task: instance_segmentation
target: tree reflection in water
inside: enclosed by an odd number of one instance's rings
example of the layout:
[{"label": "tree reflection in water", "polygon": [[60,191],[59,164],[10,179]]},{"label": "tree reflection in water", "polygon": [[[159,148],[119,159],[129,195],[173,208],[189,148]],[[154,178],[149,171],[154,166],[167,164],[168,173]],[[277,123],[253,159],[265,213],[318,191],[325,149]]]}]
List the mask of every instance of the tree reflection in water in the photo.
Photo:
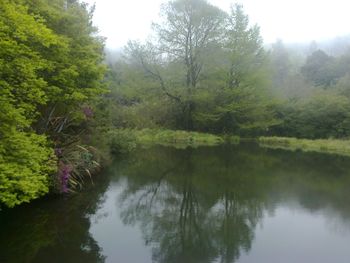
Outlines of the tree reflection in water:
[{"label": "tree reflection in water", "polygon": [[261,194],[257,192],[248,195],[244,193],[247,182],[252,188],[252,177],[238,174],[232,174],[236,166],[241,160],[231,160],[216,154],[207,155],[199,150],[187,149],[186,151],[162,150],[157,149],[153,152],[141,153],[127,163],[126,169],[119,172],[126,175],[128,181],[127,186],[121,196],[120,203],[122,210],[121,216],[125,224],[133,224],[140,223],[147,244],[152,246],[153,260],[157,262],[212,262],[216,259],[222,262],[232,262],[239,257],[241,250],[249,250],[253,239],[255,226],[261,217],[264,204]]},{"label": "tree reflection in water", "polygon": [[[54,198],[50,200],[42,200],[10,210],[1,211],[0,216],[0,262],[33,262],[37,263],[74,262],[115,262],[123,257],[123,262],[127,262],[129,250],[140,254],[138,258],[149,256],[139,246],[139,228],[146,246],[151,248],[153,261],[158,263],[187,262],[219,262],[232,263],[239,260],[242,255],[251,254],[257,226],[267,214],[273,213],[280,208],[292,209],[297,207],[297,214],[313,216],[315,212],[328,222],[325,227],[346,230],[350,230],[350,197],[348,193],[350,186],[350,165],[349,158],[321,154],[301,153],[262,149],[255,146],[243,144],[239,146],[227,146],[180,150],[161,147],[139,150],[123,160],[117,160],[110,169],[111,177],[106,174],[100,176],[91,189],[87,187],[83,192],[68,198]],[[124,237],[115,233],[127,233],[135,236],[128,237],[133,243],[123,243]],[[124,231],[128,225],[134,225],[133,232]],[[91,222],[95,218],[94,227],[96,232],[92,231]],[[121,249],[127,249],[123,255],[118,254]],[[118,195],[117,208],[113,205]],[[302,216],[299,223],[305,227]],[[333,243],[332,239],[321,242]],[[120,217],[125,225],[120,224]],[[270,239],[269,232],[265,237]],[[332,253],[337,254],[336,248]]]},{"label": "tree reflection in water", "polygon": [[[243,251],[248,252],[254,239],[255,228],[266,212],[273,211],[276,204],[288,196],[298,200],[303,206],[303,196],[307,196],[308,200],[320,199],[328,203],[338,196],[332,192],[335,183],[338,190],[345,190],[339,177],[335,178],[331,174],[342,174],[349,184],[349,173],[344,173],[346,167],[342,161],[342,166],[337,166],[337,159],[310,154],[303,155],[285,152],[279,152],[240,146],[239,152],[233,147],[222,147],[178,150],[166,148],[157,148],[140,151],[119,167],[119,173],[125,175],[127,184],[119,199],[122,220],[126,224],[140,224],[146,245],[151,246],[153,259],[156,262],[235,262]],[[320,166],[320,159],[325,158]],[[314,180],[316,175],[319,180]],[[334,200],[336,204],[340,200]],[[344,207],[340,210],[344,213]]]},{"label": "tree reflection in water", "polygon": [[52,197],[45,200],[41,200],[10,210],[2,211],[0,217],[2,232],[0,236],[0,245],[1,249],[0,258],[0,262],[9,262],[27,263],[31,262],[40,263],[74,263],[78,262],[91,263],[100,263],[105,262],[105,257],[101,254],[101,249],[91,235],[89,231],[90,225],[90,221],[89,217],[95,212],[103,200],[102,197],[108,185],[108,177],[104,178],[98,178],[95,182],[95,188],[87,185],[85,191],[67,198],[58,198]]}]

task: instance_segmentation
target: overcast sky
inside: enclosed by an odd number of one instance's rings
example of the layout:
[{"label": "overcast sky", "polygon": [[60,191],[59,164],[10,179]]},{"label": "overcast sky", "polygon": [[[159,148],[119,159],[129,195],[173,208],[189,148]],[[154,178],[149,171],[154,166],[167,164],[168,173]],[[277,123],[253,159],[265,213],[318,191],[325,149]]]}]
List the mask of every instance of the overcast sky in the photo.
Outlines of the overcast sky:
[{"label": "overcast sky", "polygon": [[[209,0],[209,2],[225,10],[229,10],[230,3],[238,2],[243,4],[245,12],[249,15],[250,21],[259,25],[261,29],[261,33],[266,43],[270,43],[279,38],[286,42],[309,42],[313,40],[321,40],[350,34],[350,0],[241,0],[237,1],[225,0]],[[83,0],[89,3],[96,3],[96,9],[94,17],[94,23],[98,26],[101,35],[107,37],[106,45],[110,48],[116,48],[124,46],[129,39],[145,39],[150,33],[151,22],[156,20],[158,16],[160,5],[165,0]]]}]

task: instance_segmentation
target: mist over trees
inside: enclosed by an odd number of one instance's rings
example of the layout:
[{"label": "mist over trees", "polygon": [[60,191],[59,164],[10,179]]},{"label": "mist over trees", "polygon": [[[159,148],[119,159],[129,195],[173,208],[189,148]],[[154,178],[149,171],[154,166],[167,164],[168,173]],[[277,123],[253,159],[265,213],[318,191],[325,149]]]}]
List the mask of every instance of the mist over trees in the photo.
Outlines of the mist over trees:
[{"label": "mist over trees", "polygon": [[161,13],[162,23],[153,25],[155,36],[153,41],[145,43],[130,41],[125,50],[124,57],[111,66],[109,77],[112,83],[112,93],[110,97],[114,108],[119,108],[115,112],[115,122],[120,127],[142,128],[147,127],[164,127],[174,129],[194,130],[219,133],[243,133],[262,132],[278,122],[272,109],[275,102],[271,100],[270,87],[269,59],[268,54],[264,49],[258,26],[250,26],[248,18],[244,13],[242,6],[236,5],[227,13],[204,1],[172,1],[162,6]]},{"label": "mist over trees", "polygon": [[0,110],[0,203],[11,206],[30,201],[47,193],[51,188],[63,193],[80,187],[79,180],[97,166],[94,153],[92,133],[98,134],[95,142],[107,137],[106,132],[122,128],[137,129],[151,128],[194,131],[252,137],[263,135],[290,136],[304,138],[347,138],[350,134],[350,38],[346,37],[323,43],[313,42],[307,45],[289,45],[280,40],[271,45],[264,45],[258,25],[252,25],[242,6],[235,4],[228,13],[204,0],[175,0],[162,4],[159,23],[153,25],[153,34],[148,42],[131,41],[121,52],[108,51],[104,53],[103,39],[92,24],[93,8],[77,0],[3,0],[0,4]]},{"label": "mist over trees", "polygon": [[270,46],[264,46],[258,25],[251,25],[241,5],[233,5],[229,13],[223,11],[203,0],[177,0],[163,5],[161,9],[161,23],[153,26],[154,34],[150,41],[143,43],[131,40],[124,50],[123,56],[110,65],[108,76],[112,91],[108,98],[112,107],[111,122],[118,127],[127,128],[148,128],[161,127],[219,133],[231,133],[243,136],[274,135],[314,138],[345,137],[349,134],[349,116],[348,112],[349,98],[347,94],[350,65],[350,50],[344,47],[350,47],[347,37],[332,41],[302,45],[285,44],[281,39]]},{"label": "mist over trees", "polygon": [[271,57],[271,66],[273,70],[272,75],[274,79],[274,93],[282,103],[277,110],[282,122],[281,124],[273,128],[272,133],[278,135],[299,137],[300,138],[344,138],[349,136],[349,97],[346,90],[350,87],[348,84],[350,70],[349,67],[350,44],[347,51],[337,56],[333,56],[318,48],[316,42],[310,43],[309,52],[300,57],[300,49],[292,48],[278,40],[272,47],[270,51]]}]

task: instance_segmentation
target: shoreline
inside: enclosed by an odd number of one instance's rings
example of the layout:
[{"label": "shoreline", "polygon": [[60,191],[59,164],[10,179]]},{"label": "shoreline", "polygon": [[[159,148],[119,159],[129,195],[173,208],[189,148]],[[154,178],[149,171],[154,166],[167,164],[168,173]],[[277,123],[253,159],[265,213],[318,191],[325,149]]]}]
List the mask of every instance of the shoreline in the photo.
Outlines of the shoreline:
[{"label": "shoreline", "polygon": [[301,139],[290,137],[258,137],[257,141],[260,147],[275,149],[282,149],[291,151],[295,151],[299,150],[305,152],[318,152],[322,153],[335,154],[345,156],[350,156],[350,140],[332,139],[314,139],[316,140],[308,139]]}]

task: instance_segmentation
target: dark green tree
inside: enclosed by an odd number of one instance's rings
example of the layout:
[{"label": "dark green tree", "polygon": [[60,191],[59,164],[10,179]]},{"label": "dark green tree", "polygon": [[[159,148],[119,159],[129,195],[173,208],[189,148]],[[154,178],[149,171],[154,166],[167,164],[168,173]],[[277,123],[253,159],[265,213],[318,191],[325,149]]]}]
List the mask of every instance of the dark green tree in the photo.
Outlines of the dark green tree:
[{"label": "dark green tree", "polygon": [[213,100],[208,108],[208,95],[203,102],[201,110],[197,112],[197,118],[204,125],[209,124],[212,128],[218,132],[230,132],[230,133],[266,131],[269,126],[276,124],[276,120],[274,117],[272,94],[269,90],[270,84],[270,76],[267,56],[262,46],[262,40],[257,26],[249,27],[249,21],[248,16],[244,14],[243,9],[241,5],[234,5],[231,9],[231,14],[227,19],[227,23],[225,27],[225,35],[223,53],[225,58],[225,62],[222,66],[222,71],[221,76],[215,76],[223,79],[225,83],[221,83],[214,89],[212,88],[208,91]]},{"label": "dark green tree", "polygon": [[27,8],[12,1],[3,0],[0,5],[0,101],[1,105],[0,112],[0,202],[11,207],[38,197],[48,192],[48,174],[56,172],[55,164],[52,150],[45,135],[37,135],[31,126],[38,116],[37,110],[40,105],[44,105],[49,99],[46,93],[47,84],[40,74],[51,67],[51,63],[46,59],[45,54],[50,48],[60,48],[62,39],[45,26],[44,20],[30,15]]},{"label": "dark green tree", "polygon": [[337,77],[335,73],[333,68],[334,58],[328,55],[322,50],[317,50],[310,55],[307,59],[305,64],[302,68],[301,71],[305,78],[316,86],[328,86],[335,83]]}]

